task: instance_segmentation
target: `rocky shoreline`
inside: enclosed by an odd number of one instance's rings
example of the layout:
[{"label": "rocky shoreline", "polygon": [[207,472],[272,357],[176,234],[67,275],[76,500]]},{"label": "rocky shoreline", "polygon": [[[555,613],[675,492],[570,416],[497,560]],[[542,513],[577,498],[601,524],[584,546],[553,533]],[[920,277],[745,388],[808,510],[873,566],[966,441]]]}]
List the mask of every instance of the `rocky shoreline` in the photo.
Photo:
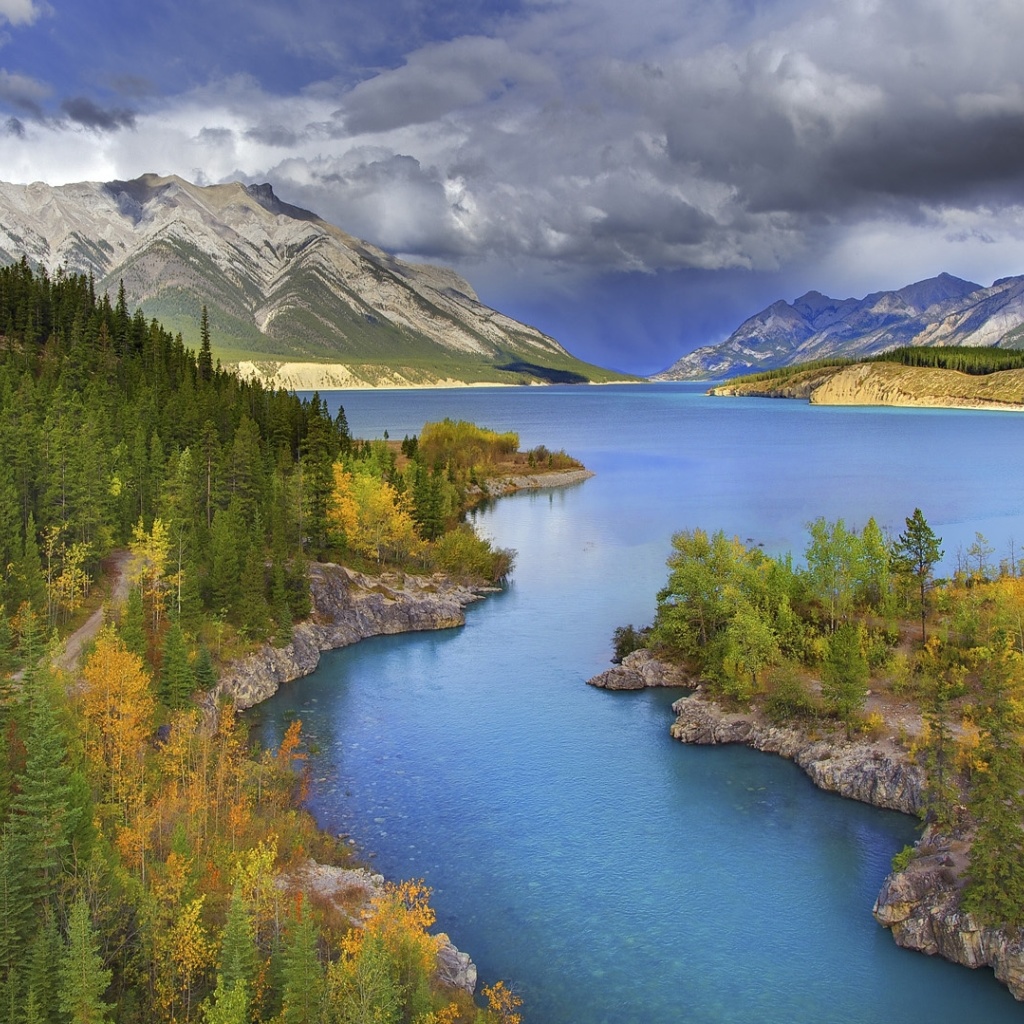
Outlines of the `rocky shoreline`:
[{"label": "rocky shoreline", "polygon": [[[465,624],[464,609],[496,588],[467,588],[438,573],[427,578],[389,573],[374,577],[331,563],[313,563],[309,569],[311,616],[294,627],[292,642],[278,649],[269,644],[224,669],[208,704],[214,705],[219,696],[231,696],[237,709],[246,709],[270,698],[282,684],[310,675],[317,667],[323,651],[338,649],[370,637],[455,627]],[[385,879],[364,869],[350,869],[308,862],[298,876],[290,880],[340,908],[356,894],[362,907],[368,907]],[[436,976],[445,984],[474,994],[478,970],[468,954],[460,951],[443,932],[439,935]]]},{"label": "rocky shoreline", "polygon": [[321,654],[374,636],[457,627],[465,623],[464,608],[494,589],[465,587],[440,574],[428,577],[388,573],[375,578],[332,563],[312,563],[309,574],[312,611],[308,619],[294,626],[292,643],[278,648],[266,643],[254,653],[230,665],[221,674],[216,693],[231,696],[239,709],[249,708],[271,697],[282,684],[310,675],[318,666]]},{"label": "rocky shoreline", "polygon": [[[917,816],[922,806],[925,779],[923,770],[911,761],[908,752],[891,737],[874,740],[848,739],[840,729],[827,735],[794,725],[776,725],[758,711],[730,712],[710,697],[699,683],[674,666],[659,662],[647,651],[637,651],[623,659],[623,663],[587,681],[592,685],[610,689],[639,689],[649,685],[688,687],[694,692],[672,703],[676,719],[669,732],[679,742],[703,745],[742,743],[754,749],[783,756],[797,763],[819,788],[876,806]],[[1024,933],[983,925],[960,908],[960,897],[969,860],[969,836],[944,836],[927,829],[916,845],[915,855],[905,869],[888,874],[873,908],[874,918],[891,931],[898,945],[973,968],[992,966],[997,979],[1006,984],[1016,999],[1024,1000]]]}]

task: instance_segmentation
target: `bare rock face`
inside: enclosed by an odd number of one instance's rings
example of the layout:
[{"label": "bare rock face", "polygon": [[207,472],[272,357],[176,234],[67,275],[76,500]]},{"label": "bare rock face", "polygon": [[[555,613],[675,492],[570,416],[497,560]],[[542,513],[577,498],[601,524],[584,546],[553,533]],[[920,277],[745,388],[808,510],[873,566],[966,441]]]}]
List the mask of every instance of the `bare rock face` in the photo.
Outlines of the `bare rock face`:
[{"label": "bare rock face", "polygon": [[292,643],[278,649],[266,644],[256,653],[231,665],[221,676],[217,691],[233,696],[237,708],[247,708],[271,697],[282,683],[311,674],[318,665],[321,651],[336,649],[373,636],[455,627],[465,623],[464,608],[484,593],[454,583],[441,575],[427,578],[389,574],[373,578],[338,565],[316,563],[310,567],[311,618],[295,626]]},{"label": "bare rock face", "polygon": [[471,994],[475,991],[477,980],[477,968],[468,954],[457,949],[444,932],[439,935],[440,943],[437,955],[436,977],[444,984],[452,988],[462,989]]},{"label": "bare rock face", "polygon": [[886,878],[872,911],[877,921],[889,929],[900,946],[943,958],[971,968],[992,967],[998,980],[1006,984],[1016,999],[1024,999],[1024,938],[1019,932],[985,925],[961,909],[962,878],[968,861],[969,843],[962,838],[942,836],[927,830],[918,844],[919,853],[904,871],[892,873]]},{"label": "bare rock face", "polygon": [[[289,875],[279,877],[276,882],[279,888],[289,891],[301,891],[332,906],[334,910],[350,920],[352,925],[359,926],[370,911],[373,902],[385,886],[385,877],[362,868],[348,868],[322,864],[310,859]],[[459,950],[444,932],[436,936],[438,942],[435,975],[442,984],[474,994],[477,982],[477,968],[468,954]]]},{"label": "bare rock face", "polygon": [[775,725],[758,712],[729,713],[699,692],[673,703],[673,710],[678,716],[670,731],[673,737],[685,743],[700,744],[743,743],[755,749],[780,755],[796,762],[819,788],[880,807],[917,814],[922,805],[924,774],[919,767],[910,763],[906,753],[890,743],[847,739],[839,733],[818,739],[799,727]]},{"label": "bare rock face", "polygon": [[588,680],[588,685],[613,690],[636,690],[651,687],[675,686],[680,687],[692,687],[695,683],[680,667],[660,661],[647,649],[638,649],[625,656],[620,664],[613,667]]}]

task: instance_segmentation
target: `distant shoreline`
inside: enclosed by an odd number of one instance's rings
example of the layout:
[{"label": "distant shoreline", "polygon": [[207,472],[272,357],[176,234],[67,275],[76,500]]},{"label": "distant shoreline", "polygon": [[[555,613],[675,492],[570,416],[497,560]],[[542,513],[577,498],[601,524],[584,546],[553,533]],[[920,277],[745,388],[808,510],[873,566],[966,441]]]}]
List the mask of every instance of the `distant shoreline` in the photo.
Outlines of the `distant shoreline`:
[{"label": "distant shoreline", "polygon": [[[341,363],[266,360],[243,360],[224,364],[225,369],[234,370],[243,380],[258,380],[266,387],[291,391],[321,391],[336,390],[355,391],[464,389],[469,388],[504,388],[560,386],[561,382],[533,379],[521,383],[509,381],[466,381],[452,377],[436,378],[427,372],[405,367],[389,367],[382,364],[355,366]],[[573,382],[571,386],[595,386],[612,383],[647,383],[644,379],[624,375],[619,380]]]},{"label": "distant shoreline", "polygon": [[1024,370],[1005,370],[983,375],[971,375],[952,370],[878,362],[818,368],[793,373],[777,379],[719,384],[709,388],[706,394],[718,397],[756,397],[802,399],[813,405],[840,406],[867,406],[1024,412]]}]

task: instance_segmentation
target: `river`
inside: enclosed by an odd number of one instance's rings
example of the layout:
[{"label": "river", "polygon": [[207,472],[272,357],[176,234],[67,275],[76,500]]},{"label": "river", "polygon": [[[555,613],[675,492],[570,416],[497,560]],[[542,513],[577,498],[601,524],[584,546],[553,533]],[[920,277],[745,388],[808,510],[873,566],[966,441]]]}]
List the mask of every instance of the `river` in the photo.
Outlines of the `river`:
[{"label": "river", "polygon": [[1024,544],[1023,418],[1007,413],[816,408],[799,402],[709,398],[693,385],[328,393],[332,410],[341,400],[355,436],[400,438],[445,415],[519,433],[523,447],[565,448],[598,474],[583,485],[504,498],[474,515],[479,530],[518,552],[512,584],[471,609],[462,629],[371,640],[326,656],[317,672],[253,711],[263,742],[276,743],[290,718],[301,716],[312,753],[311,806],[323,827],[350,835],[375,867],[390,877],[423,877],[433,888],[439,926],[476,959],[484,983],[507,978],[524,999],[525,1024],[651,1024],[756,1022],[760,1024],[1023,1021],[1024,1011],[992,976],[898,949],[869,911],[892,855],[916,836],[913,820],[818,792],[792,763],[742,748],[687,748],[668,739],[673,692],[609,693],[585,686],[586,678],[607,667],[615,625],[650,622],[673,530],[702,526],[800,555],[806,522],[820,514],[858,527],[871,515],[895,533],[917,506],[943,541],[948,569],[981,531],[999,558]]}]

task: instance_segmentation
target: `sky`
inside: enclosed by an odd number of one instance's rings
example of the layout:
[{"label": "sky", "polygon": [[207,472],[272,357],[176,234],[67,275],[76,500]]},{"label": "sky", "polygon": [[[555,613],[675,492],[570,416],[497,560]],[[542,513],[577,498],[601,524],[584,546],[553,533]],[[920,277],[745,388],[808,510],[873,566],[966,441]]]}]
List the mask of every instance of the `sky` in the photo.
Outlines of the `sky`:
[{"label": "sky", "polygon": [[636,374],[656,372],[699,345],[717,343],[760,308],[814,289],[840,298],[898,287],[945,271],[985,285],[1024,269],[1024,4],[1016,0],[434,0],[0,0],[0,181],[62,183],[174,173],[197,183],[270,182],[278,196],[406,259],[448,264],[468,278],[485,302],[550,333],[580,358]]}]

